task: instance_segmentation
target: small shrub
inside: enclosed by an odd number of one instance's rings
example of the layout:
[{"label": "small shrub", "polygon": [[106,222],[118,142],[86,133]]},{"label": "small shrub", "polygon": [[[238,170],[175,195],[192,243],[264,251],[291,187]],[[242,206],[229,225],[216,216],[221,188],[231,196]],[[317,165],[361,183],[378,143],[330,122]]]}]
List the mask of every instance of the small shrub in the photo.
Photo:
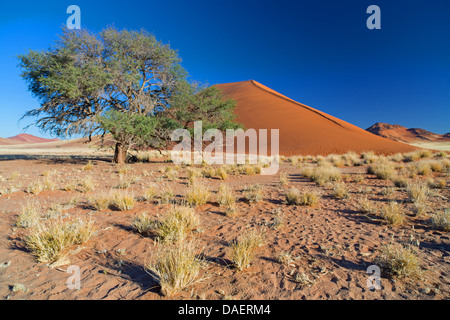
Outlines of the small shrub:
[{"label": "small shrub", "polygon": [[158,193],[157,187],[154,185],[149,185],[151,186],[147,187],[144,193],[143,197],[144,201],[153,201],[156,197]]},{"label": "small shrub", "polygon": [[286,252],[282,252],[278,255],[277,260],[277,262],[283,265],[288,266],[292,266],[294,262],[294,260],[292,257],[292,253]]},{"label": "small shrub", "polygon": [[429,189],[428,185],[424,182],[419,181],[417,182],[412,182],[408,183],[407,188],[407,192],[408,196],[412,202],[423,201],[421,202],[426,202],[428,199],[430,190]]},{"label": "small shrub", "polygon": [[35,181],[28,185],[27,190],[28,193],[34,194],[36,195],[44,191],[44,186],[42,182],[40,181]]},{"label": "small shrub", "polygon": [[364,196],[359,202],[358,209],[361,213],[370,214],[371,214],[375,215],[377,211],[377,208],[372,201],[369,200],[367,196]]},{"label": "small shrub", "polygon": [[111,194],[111,192],[103,192],[95,195],[89,198],[88,201],[89,205],[93,207],[95,210],[99,211],[103,210],[108,209],[110,205],[114,203],[114,195]]},{"label": "small shrub", "polygon": [[280,176],[280,183],[282,187],[287,187],[289,184],[289,179],[287,174],[285,173],[281,173]]},{"label": "small shrub", "polygon": [[394,175],[394,178],[393,176],[392,181],[397,188],[406,188],[408,183],[408,180],[404,177],[400,175]]},{"label": "small shrub", "polygon": [[236,216],[238,212],[237,209],[236,204],[230,204],[232,205],[228,205],[225,209],[225,215],[228,217],[232,217]]},{"label": "small shrub", "polygon": [[394,168],[393,164],[386,160],[379,160],[373,164],[368,167],[367,173],[376,175],[378,179],[389,180],[393,178],[396,174],[395,168]]},{"label": "small shrub", "polygon": [[315,182],[319,185],[323,185],[329,182],[334,182],[339,181],[343,178],[338,168],[326,165],[322,165],[324,166],[319,166],[315,168],[305,168],[302,172],[303,175],[311,180]]},{"label": "small shrub", "polygon": [[220,167],[216,169],[215,176],[216,176],[221,180],[226,180],[228,176],[228,175],[226,171],[223,167]]},{"label": "small shrub", "polygon": [[192,168],[188,168],[186,172],[187,172],[187,177],[189,181],[189,184],[194,184],[197,180],[198,178],[202,176],[202,174],[198,169]]},{"label": "small shrub", "polygon": [[174,192],[172,188],[168,186],[166,186],[162,188],[160,194],[159,193],[160,199],[160,203],[163,204],[174,203],[175,201],[175,197]]},{"label": "small shrub", "polygon": [[83,168],[84,171],[89,171],[93,169],[93,163],[89,160],[88,162]]},{"label": "small shrub", "polygon": [[96,185],[93,180],[91,176],[86,176],[78,182],[78,186],[79,186],[81,192],[84,193],[89,192],[95,189]]},{"label": "small shrub", "polygon": [[196,229],[200,226],[200,219],[193,208],[180,206],[173,206],[155,225],[155,234],[161,241],[166,242],[176,242],[185,239],[188,233],[189,232]]}]

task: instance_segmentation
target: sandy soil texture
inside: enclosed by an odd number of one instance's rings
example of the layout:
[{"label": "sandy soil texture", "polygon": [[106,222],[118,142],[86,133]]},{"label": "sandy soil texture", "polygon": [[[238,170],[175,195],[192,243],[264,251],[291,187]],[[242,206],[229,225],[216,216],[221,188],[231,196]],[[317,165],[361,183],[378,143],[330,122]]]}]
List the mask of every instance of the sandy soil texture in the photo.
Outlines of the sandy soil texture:
[{"label": "sandy soil texture", "polygon": [[[213,193],[207,204],[195,208],[201,219],[201,227],[188,238],[198,241],[198,247],[206,263],[201,275],[202,281],[194,284],[169,299],[442,299],[450,297],[450,237],[448,233],[431,228],[428,222],[430,213],[448,206],[449,187],[433,190],[426,215],[417,216],[412,215],[412,206],[404,188],[394,188],[391,181],[378,179],[373,175],[366,174],[367,165],[339,168],[349,191],[349,198],[339,200],[333,196],[333,186],[327,185],[319,186],[302,176],[297,165],[284,162],[278,174],[273,176],[249,175],[229,175],[224,182],[213,178],[199,178]],[[5,299],[168,299],[160,293],[159,285],[144,267],[155,253],[155,238],[139,235],[131,226],[132,219],[143,212],[156,219],[170,208],[170,204],[139,200],[131,210],[120,211],[110,208],[98,211],[88,204],[88,199],[105,190],[116,190],[121,181],[128,180],[127,190],[139,198],[152,183],[160,190],[164,187],[173,187],[175,201],[181,201],[186,194],[188,182],[186,168],[178,168],[175,176],[167,178],[165,168],[174,164],[162,162],[128,164],[125,171],[106,161],[92,161],[93,166],[86,167],[87,162],[78,160],[42,160],[0,161],[1,188],[9,190],[0,197],[0,298]],[[67,259],[57,266],[50,267],[44,263],[38,263],[25,247],[23,240],[30,231],[14,226],[22,205],[31,198],[39,201],[42,213],[52,213],[60,218],[79,217],[94,221],[97,231],[87,243],[69,248]],[[423,275],[418,279],[401,280],[384,275],[381,280],[382,289],[373,291],[367,288],[367,268],[374,264],[382,245],[392,242],[409,242],[419,242],[418,254]],[[264,244],[256,250],[252,266],[242,271],[235,269],[230,260],[230,242],[240,234],[251,230],[265,230]],[[367,196],[375,205],[382,205],[392,200],[401,201],[406,213],[405,223],[399,226],[390,226],[378,218],[360,212],[359,207],[362,198]],[[284,204],[285,193],[291,186],[303,190],[315,190],[321,194],[321,201],[316,208]],[[215,199],[219,187],[223,182],[233,189],[237,202],[237,214],[231,217],[226,215]],[[65,185],[78,181],[88,176],[98,185],[94,190],[84,193],[77,191],[62,191]],[[249,205],[244,199],[244,187],[256,184],[263,186],[263,200]],[[81,271],[81,290],[71,290],[67,286],[69,264],[79,266]],[[35,195],[25,192],[31,183],[49,178],[55,188]],[[289,253],[293,260],[282,265],[278,259],[281,253]],[[435,173],[434,178],[446,179],[447,187],[449,182],[448,173]],[[277,216],[282,215],[284,223],[276,228],[273,224]],[[280,185],[280,174],[287,176],[289,186]],[[299,282],[298,275],[306,276],[311,282]],[[335,130],[345,130],[337,125]],[[304,165],[315,165],[307,161]]]}]

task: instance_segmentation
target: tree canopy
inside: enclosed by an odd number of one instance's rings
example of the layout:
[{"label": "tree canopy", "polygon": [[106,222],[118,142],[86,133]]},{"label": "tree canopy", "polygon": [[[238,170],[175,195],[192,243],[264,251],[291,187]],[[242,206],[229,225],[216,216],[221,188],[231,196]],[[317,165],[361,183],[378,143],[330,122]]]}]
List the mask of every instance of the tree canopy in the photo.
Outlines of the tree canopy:
[{"label": "tree canopy", "polygon": [[[189,81],[187,72],[183,68],[177,52],[159,41],[145,30],[135,31],[119,30],[109,27],[97,34],[84,30],[64,30],[59,40],[46,51],[31,51],[18,57],[23,79],[27,81],[29,89],[40,102],[40,106],[28,111],[23,117],[37,117],[34,125],[59,137],[65,137],[77,134],[88,136],[110,132],[116,141],[116,154],[115,161],[123,161],[124,154],[134,144],[161,149],[168,145],[173,129],[189,128],[194,121],[202,120],[205,129],[212,128],[224,129],[239,127],[234,121],[233,109],[236,102],[224,97],[217,87],[206,87]],[[121,159],[116,158],[118,154],[122,154]]]}]

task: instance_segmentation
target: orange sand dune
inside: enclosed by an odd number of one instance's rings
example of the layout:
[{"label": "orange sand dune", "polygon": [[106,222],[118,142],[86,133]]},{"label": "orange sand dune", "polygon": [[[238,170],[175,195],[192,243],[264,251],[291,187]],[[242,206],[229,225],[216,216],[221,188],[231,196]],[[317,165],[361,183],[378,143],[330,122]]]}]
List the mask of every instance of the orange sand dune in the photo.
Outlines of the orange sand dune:
[{"label": "orange sand dune", "polygon": [[31,144],[35,144],[51,142],[60,141],[59,139],[47,139],[28,134],[20,134],[15,136],[7,138],[0,138],[0,145],[18,145]]},{"label": "orange sand dune", "polygon": [[[236,113],[238,122],[242,123],[246,129],[280,129],[280,154],[288,156],[293,155],[324,155],[334,153],[344,153],[348,151],[362,152],[370,150],[382,154],[390,154],[415,150],[412,146],[377,136],[349,123],[327,114],[318,110],[297,102],[255,81],[249,81],[221,84],[215,85],[227,95],[237,101]],[[270,139],[269,137],[268,149],[270,150]]]},{"label": "orange sand dune", "polygon": [[407,128],[403,126],[399,125],[394,125],[383,123],[376,123],[370,127],[366,130],[377,135],[396,141],[404,142],[409,143],[421,141],[430,142],[450,142],[450,133],[444,134],[437,134],[423,129],[417,128]]}]

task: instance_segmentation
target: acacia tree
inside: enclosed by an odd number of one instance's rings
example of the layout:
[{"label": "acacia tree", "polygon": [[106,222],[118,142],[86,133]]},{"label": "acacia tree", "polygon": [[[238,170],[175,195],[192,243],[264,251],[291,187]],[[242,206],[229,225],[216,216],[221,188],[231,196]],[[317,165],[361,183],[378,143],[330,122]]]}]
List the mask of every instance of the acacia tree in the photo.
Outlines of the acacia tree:
[{"label": "acacia tree", "polygon": [[154,36],[144,30],[138,31],[118,30],[109,27],[97,35],[85,30],[64,30],[59,40],[46,51],[39,52],[30,50],[27,54],[19,56],[19,65],[22,69],[22,76],[28,83],[29,89],[40,102],[40,107],[28,111],[23,117],[38,117],[34,125],[59,137],[71,136],[77,134],[88,136],[110,132],[116,141],[114,162],[121,163],[125,161],[127,151],[134,144],[144,145],[159,149],[166,147],[170,140],[172,130],[179,128],[188,128],[194,120],[204,120],[209,127],[230,128],[238,126],[233,122],[233,109],[236,102],[225,98],[217,88],[213,87],[206,88],[187,81],[187,73],[180,65],[180,59],[176,51],[156,40]]}]

